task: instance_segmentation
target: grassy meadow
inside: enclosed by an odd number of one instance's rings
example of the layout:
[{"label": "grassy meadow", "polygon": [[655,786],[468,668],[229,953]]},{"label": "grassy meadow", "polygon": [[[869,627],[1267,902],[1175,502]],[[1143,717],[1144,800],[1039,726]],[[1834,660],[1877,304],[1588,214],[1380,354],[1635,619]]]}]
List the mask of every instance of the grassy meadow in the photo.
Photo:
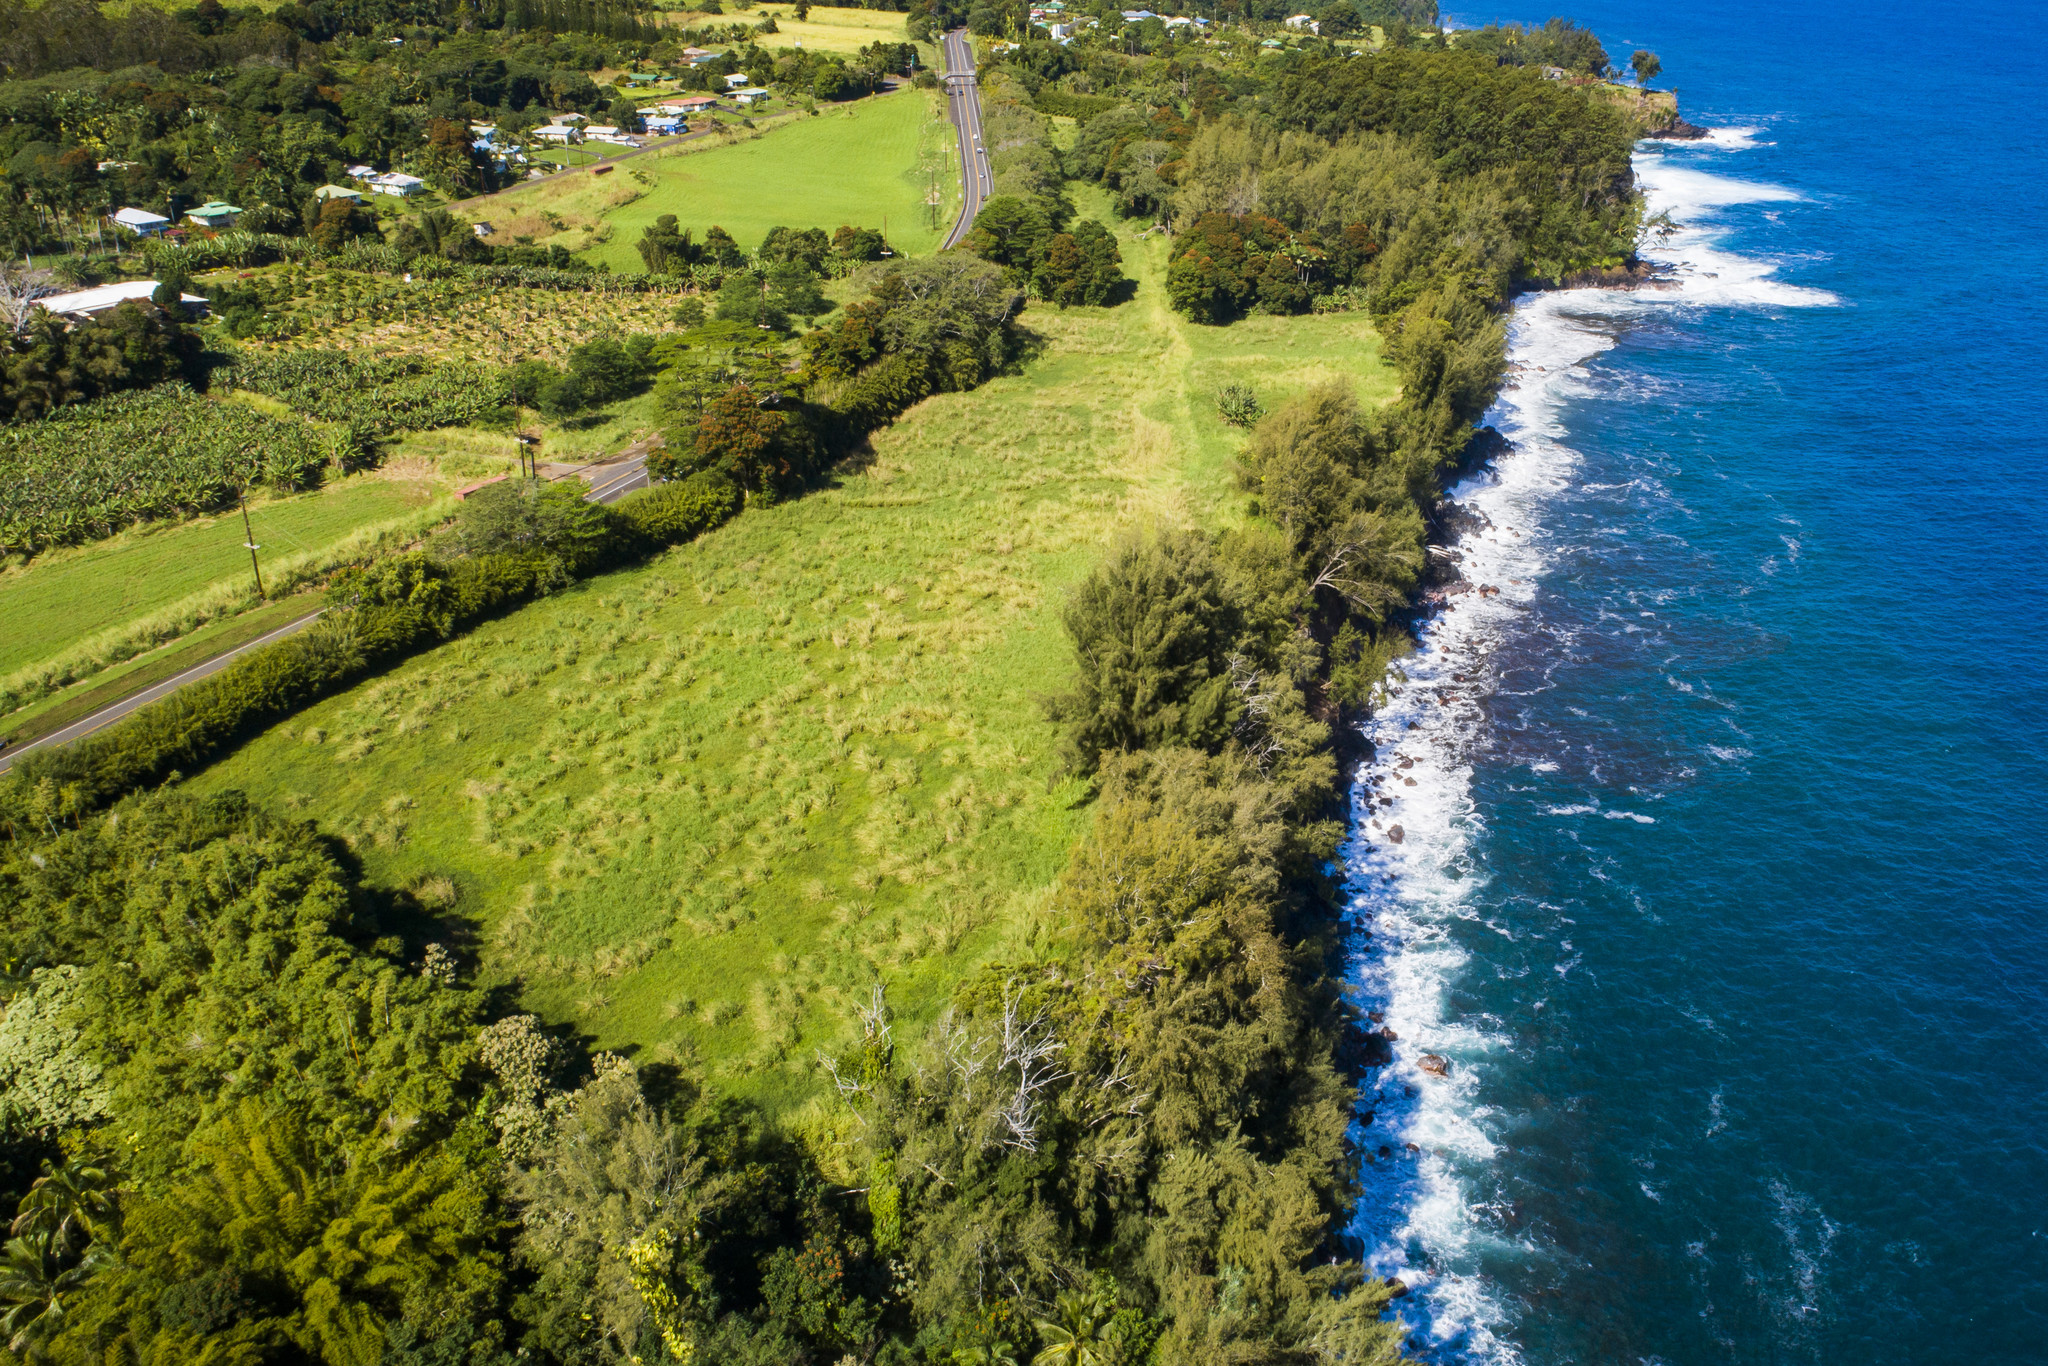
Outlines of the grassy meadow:
[{"label": "grassy meadow", "polygon": [[944,199],[938,220],[946,225],[957,210],[958,179],[949,156],[951,130],[937,93],[905,88],[893,93],[819,108],[817,116],[801,116],[758,137],[643,156],[630,163],[635,188],[644,192],[602,209],[603,238],[583,251],[585,258],[624,272],[644,269],[635,245],[643,229],[663,214],[673,214],[700,239],[713,224],[727,229],[747,251],[755,249],[771,227],[886,226],[895,249],[911,254],[929,253],[943,237],[943,228],[934,229],[924,201],[935,179]]},{"label": "grassy meadow", "polygon": [[794,18],[791,4],[761,5],[737,18],[756,23],[759,17],[773,15],[779,32],[758,37],[759,46],[770,49],[801,47],[805,49],[851,55],[875,42],[906,42],[905,15],[900,11],[814,6],[802,22]]},{"label": "grassy meadow", "polygon": [[796,502],[759,510],[640,567],[601,576],[507,616],[307,710],[187,782],[205,792],[234,788],[318,820],[350,842],[376,884],[408,888],[472,926],[480,974],[604,1046],[701,1064],[720,1084],[786,1111],[815,1092],[813,1048],[838,1036],[875,981],[885,981],[905,1029],[921,1027],[972,963],[1033,954],[1055,878],[1086,819],[1085,789],[1056,773],[1057,733],[1035,699],[1064,685],[1070,652],[1059,618],[1064,596],[1119,537],[1163,524],[1216,523],[1236,515],[1230,463],[1241,436],[1215,416],[1215,388],[1244,380],[1270,402],[1317,379],[1344,377],[1375,403],[1392,391],[1363,315],[1253,320],[1228,329],[1195,328],[1167,311],[1161,289],[1166,243],[1125,241],[1139,297],[1117,309],[1030,310],[1035,355],[975,393],[935,396],[875,437],[872,461]]}]

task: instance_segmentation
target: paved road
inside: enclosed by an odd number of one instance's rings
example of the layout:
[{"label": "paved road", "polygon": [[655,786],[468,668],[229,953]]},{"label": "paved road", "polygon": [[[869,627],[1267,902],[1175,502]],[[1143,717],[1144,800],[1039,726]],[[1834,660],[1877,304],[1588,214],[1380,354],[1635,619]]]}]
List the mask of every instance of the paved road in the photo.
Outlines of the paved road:
[{"label": "paved road", "polygon": [[967,234],[992,188],[992,173],[982,134],[981,110],[972,47],[965,28],[948,31],[942,39],[947,68],[944,77],[950,116],[957,130],[962,171],[963,201],[960,217],[943,244],[946,249],[955,246]]},{"label": "paved road", "polygon": [[[114,703],[57,732],[0,753],[0,774],[6,773],[19,758],[42,749],[68,744],[93,734],[189,684],[215,674],[245,654],[285,638],[309,626],[323,610],[310,613],[248,643],[210,659],[163,682]],[[645,449],[630,448],[624,459],[578,471],[592,486],[587,500],[609,505],[635,490],[649,486]]]},{"label": "paved road", "polygon": [[315,611],[242,646],[208,660],[161,683],[114,703],[59,731],[0,754],[0,774],[8,771],[16,760],[40,749],[68,744],[88,736],[185,686],[218,672],[246,653],[283,639],[310,625],[322,612]]}]

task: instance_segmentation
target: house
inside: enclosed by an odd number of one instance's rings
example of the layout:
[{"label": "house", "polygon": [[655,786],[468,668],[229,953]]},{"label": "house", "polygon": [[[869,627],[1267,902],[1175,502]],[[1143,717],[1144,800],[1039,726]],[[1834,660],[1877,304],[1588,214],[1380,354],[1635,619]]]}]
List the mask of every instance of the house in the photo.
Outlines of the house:
[{"label": "house", "polygon": [[662,114],[687,115],[702,113],[716,107],[718,102],[715,96],[699,95],[654,106]]},{"label": "house", "polygon": [[186,216],[189,222],[202,228],[219,231],[233,228],[242,211],[239,207],[220,201],[211,201],[189,211]]},{"label": "house", "polygon": [[96,168],[99,173],[106,173],[110,171],[118,171],[136,168],[140,163],[122,160],[98,161]]},{"label": "house", "polygon": [[373,192],[402,198],[406,198],[424,191],[425,182],[422,178],[395,171],[369,178],[368,187]]},{"label": "house", "polygon": [[347,168],[345,173],[350,179],[367,180],[376,174],[374,168],[367,165],[355,165]]},{"label": "house", "polygon": [[1128,23],[1135,23],[1155,17],[1154,13],[1148,10],[1139,10],[1135,11],[1121,11],[1122,18]]},{"label": "house", "polygon": [[532,130],[534,136],[543,140],[565,144],[580,143],[583,139],[582,131],[574,126],[563,124],[552,124],[538,127]]},{"label": "house", "polygon": [[496,233],[493,225],[486,221],[479,221],[472,225],[473,234],[480,239],[486,238]]},{"label": "house", "polygon": [[160,235],[171,226],[171,220],[167,217],[136,208],[120,208],[109,216],[109,221],[120,228],[124,228],[140,236],[151,237]]},{"label": "house", "polygon": [[769,89],[758,87],[750,87],[736,91],[737,102],[743,105],[751,105],[765,101],[770,97]]},{"label": "house", "polygon": [[586,140],[636,148],[642,145],[638,139],[615,126],[592,126],[584,130]]},{"label": "house", "polygon": [[1074,34],[1075,26],[1070,23],[1053,23],[1048,28],[1048,32],[1054,40],[1063,40],[1069,38]]},{"label": "house", "polygon": [[1286,27],[1299,31],[1306,31],[1319,34],[1321,25],[1311,16],[1304,13],[1286,18],[1284,22]]},{"label": "house", "polygon": [[634,72],[627,75],[628,83],[634,85],[644,85],[656,83],[660,78],[658,73],[644,73]]},{"label": "house", "polygon": [[322,204],[339,199],[361,204],[365,202],[360,192],[346,187],[329,184],[319,187],[314,193],[314,198]]},{"label": "house", "polygon": [[[126,302],[148,300],[159,287],[159,282],[152,280],[138,280],[105,285],[77,292],[45,296],[34,301],[39,306],[56,315],[73,320],[82,320],[109,312]],[[180,293],[180,301],[188,307],[204,308],[207,302],[203,297]]]},{"label": "house", "polygon": [[683,130],[684,122],[682,115],[672,114],[668,115],[650,114],[643,120],[646,132],[650,135],[661,136],[673,135]]},{"label": "house", "polygon": [[726,88],[729,93],[749,86],[750,78],[746,73],[731,73],[724,78]]},{"label": "house", "polygon": [[688,47],[683,50],[682,55],[687,64],[694,66],[716,54],[710,50],[693,47]]}]

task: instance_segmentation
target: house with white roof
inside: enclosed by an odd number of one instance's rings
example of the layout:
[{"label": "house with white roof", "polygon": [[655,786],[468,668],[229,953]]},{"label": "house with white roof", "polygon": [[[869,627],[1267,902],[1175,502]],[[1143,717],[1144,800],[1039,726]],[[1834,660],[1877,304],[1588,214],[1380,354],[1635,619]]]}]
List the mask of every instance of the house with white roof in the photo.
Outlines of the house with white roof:
[{"label": "house with white roof", "polygon": [[[33,300],[37,305],[56,315],[77,321],[110,312],[124,303],[149,300],[159,287],[159,282],[154,280],[137,280],[99,286],[86,290],[46,296]],[[203,297],[180,293],[180,301],[188,307],[204,308],[207,302]]]},{"label": "house with white roof", "polygon": [[743,105],[752,105],[767,100],[770,96],[770,90],[760,87],[750,87],[738,90],[735,94],[736,101]]},{"label": "house with white roof", "polygon": [[561,143],[565,145],[580,143],[583,139],[582,129],[561,123],[537,127],[531,131],[534,136],[543,140]]},{"label": "house with white roof", "polygon": [[748,86],[751,78],[745,73],[731,73],[724,78],[725,84],[728,91],[735,91]]},{"label": "house with white roof", "polygon": [[109,215],[109,221],[119,228],[123,228],[140,236],[151,237],[160,235],[171,227],[171,220],[167,217],[137,208],[124,207]]},{"label": "house with white roof", "polygon": [[367,183],[371,191],[396,197],[405,198],[424,191],[425,183],[422,178],[395,171],[372,177]]}]

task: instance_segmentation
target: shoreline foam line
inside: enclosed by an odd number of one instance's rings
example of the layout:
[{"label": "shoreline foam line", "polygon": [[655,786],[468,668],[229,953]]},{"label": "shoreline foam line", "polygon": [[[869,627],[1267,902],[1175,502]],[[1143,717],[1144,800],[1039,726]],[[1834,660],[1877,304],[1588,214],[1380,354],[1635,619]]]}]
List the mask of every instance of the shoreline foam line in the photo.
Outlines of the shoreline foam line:
[{"label": "shoreline foam line", "polygon": [[1635,291],[1588,289],[1539,293],[1519,300],[1510,326],[1508,379],[1488,419],[1509,439],[1510,451],[1448,494],[1474,521],[1448,550],[1464,581],[1420,627],[1417,652],[1396,666],[1383,704],[1362,729],[1373,751],[1356,776],[1344,859],[1356,936],[1352,972],[1362,1006],[1381,1015],[1392,1055],[1360,1102],[1361,1200],[1351,1228],[1377,1274],[1397,1276],[1416,1291],[1398,1306],[1420,1352],[1440,1360],[1519,1364],[1511,1309],[1484,1265],[1544,1254],[1533,1241],[1500,1234],[1474,1206],[1468,1177],[1495,1160],[1501,1119],[1485,1103],[1482,1082],[1487,1063],[1509,1046],[1482,1021],[1451,1013],[1449,991],[1470,960],[1454,931],[1479,917],[1486,867],[1475,851],[1488,817],[1472,801],[1473,764],[1491,743],[1492,662],[1503,639],[1525,628],[1550,561],[1545,514],[1572,485],[1581,461],[1561,421],[1565,404],[1596,381],[1587,364],[1614,346],[1631,319],[1674,306],[1813,307],[1840,303],[1831,293],[1776,281],[1772,263],[1724,250],[1714,210],[1729,205],[1798,201],[1790,190],[1699,171],[1662,147],[1638,150],[1635,163],[1650,213],[1669,213],[1676,226],[1644,251],[1669,269],[1668,284]]}]

